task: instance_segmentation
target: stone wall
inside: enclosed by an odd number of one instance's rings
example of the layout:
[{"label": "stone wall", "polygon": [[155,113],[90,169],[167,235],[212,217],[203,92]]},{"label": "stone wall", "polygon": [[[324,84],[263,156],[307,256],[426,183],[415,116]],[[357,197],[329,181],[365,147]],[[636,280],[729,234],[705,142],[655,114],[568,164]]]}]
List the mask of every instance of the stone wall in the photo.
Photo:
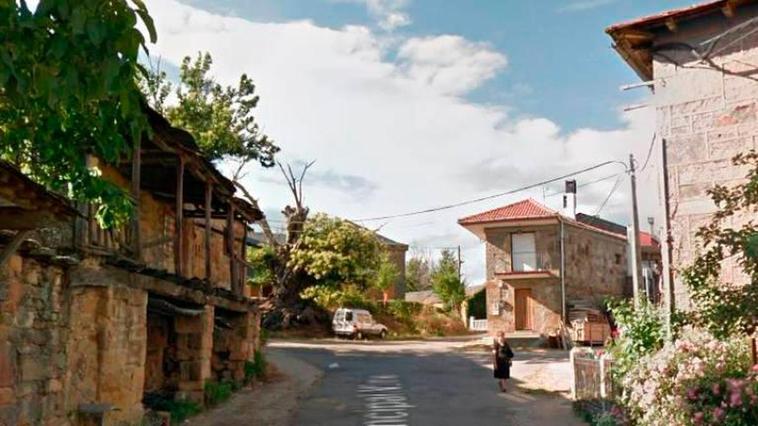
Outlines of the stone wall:
[{"label": "stone wall", "polygon": [[603,300],[609,296],[621,297],[624,293],[624,289],[627,273],[627,240],[607,235],[580,227],[565,224],[564,230],[565,260],[565,275],[566,297],[567,303],[578,299],[592,301],[599,307]]},{"label": "stone wall", "polygon": [[[654,55],[655,101],[658,135],[666,140],[667,148],[670,215],[673,238],[673,259],[675,299],[678,307],[687,307],[689,299],[679,271],[690,264],[698,253],[700,245],[695,235],[698,228],[707,223],[715,208],[705,191],[716,184],[733,185],[743,182],[748,169],[731,165],[730,158],[736,154],[755,148],[758,135],[757,101],[758,97],[758,83],[755,79],[755,65],[758,61],[758,32],[734,43],[727,49],[712,57],[712,65],[697,63],[684,51],[666,51],[667,60],[658,55]],[[722,16],[701,18],[680,23],[676,33],[665,31],[657,35],[656,44],[680,42],[696,45],[726,29],[758,15],[758,6],[742,6],[735,17],[728,19]],[[746,282],[747,277],[743,276],[734,261],[724,264],[722,279],[727,282]],[[748,214],[732,220],[731,226],[738,226],[749,219]],[[744,35],[742,30],[718,46],[726,45],[735,38]],[[717,67],[723,67],[723,73]]]},{"label": "stone wall", "polygon": [[213,341],[213,353],[211,365],[213,379],[219,382],[228,382],[233,381],[241,384],[245,378],[245,362],[253,359],[254,354],[257,349],[256,344],[259,332],[259,315],[255,313],[229,313],[217,317],[217,325],[214,330]]},{"label": "stone wall", "polygon": [[66,409],[70,412],[76,412],[81,403],[103,403],[112,405],[119,410],[108,413],[108,424],[129,424],[140,420],[143,412],[141,401],[143,396],[146,346],[146,317],[147,293],[142,290],[106,283],[82,283],[73,282],[71,292],[71,314],[69,328],[71,332],[65,348],[69,356],[66,383]]},{"label": "stone wall", "polygon": [[211,378],[211,364],[213,340],[214,316],[214,306],[208,305],[204,307],[204,312],[200,317],[178,316],[174,317],[174,324],[177,335],[177,356],[180,374],[176,398],[182,400],[189,400],[202,405],[204,401],[204,386],[206,381]]},{"label": "stone wall", "polygon": [[66,273],[62,267],[46,264],[32,258],[12,255],[5,269],[0,270],[0,425],[64,424],[68,421],[63,384],[67,365],[67,353],[63,344],[68,336],[66,300]]},{"label": "stone wall", "polygon": [[[503,290],[498,287],[499,280],[489,280],[486,284],[487,316],[489,333],[494,335],[497,331],[504,331],[508,333],[515,331],[514,306],[515,289],[522,288],[530,288],[532,297],[531,307],[532,325],[534,331],[544,335],[553,334],[560,327],[561,311],[561,295],[560,278],[529,278],[523,279],[504,280]],[[505,303],[498,316],[494,314],[492,304],[501,300]]]},{"label": "stone wall", "polygon": [[530,232],[535,233],[535,249],[539,259],[547,270],[556,275],[560,274],[560,240],[559,227],[556,225],[490,228],[485,229],[486,241],[486,280],[493,280],[496,274],[512,272],[511,257],[511,234]]}]

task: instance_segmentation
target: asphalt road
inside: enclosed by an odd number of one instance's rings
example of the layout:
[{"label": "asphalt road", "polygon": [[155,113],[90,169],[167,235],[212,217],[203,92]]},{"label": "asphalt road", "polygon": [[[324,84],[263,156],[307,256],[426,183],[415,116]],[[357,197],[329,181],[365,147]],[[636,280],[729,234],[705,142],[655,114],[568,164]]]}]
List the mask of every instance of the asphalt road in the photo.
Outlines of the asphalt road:
[{"label": "asphalt road", "polygon": [[524,391],[515,380],[507,394],[498,393],[496,382],[488,365],[489,357],[486,353],[466,353],[456,348],[455,342],[385,342],[359,343],[333,342],[320,344],[298,343],[274,345],[272,351],[283,351],[324,371],[324,376],[302,399],[295,417],[295,424],[311,426],[371,425],[505,425],[582,424],[572,417],[567,401],[562,396]]}]

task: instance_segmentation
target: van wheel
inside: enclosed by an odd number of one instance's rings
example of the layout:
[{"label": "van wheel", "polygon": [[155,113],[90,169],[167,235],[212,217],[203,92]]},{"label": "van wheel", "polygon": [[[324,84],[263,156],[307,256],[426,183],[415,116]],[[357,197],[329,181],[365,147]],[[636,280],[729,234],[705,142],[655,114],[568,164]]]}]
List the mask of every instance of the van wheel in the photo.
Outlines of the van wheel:
[{"label": "van wheel", "polygon": [[358,340],[363,340],[363,336],[364,337],[362,332],[359,331],[355,333],[355,339]]},{"label": "van wheel", "polygon": [[386,330],[382,330],[380,333],[380,337],[381,339],[385,339],[387,336],[387,332]]}]

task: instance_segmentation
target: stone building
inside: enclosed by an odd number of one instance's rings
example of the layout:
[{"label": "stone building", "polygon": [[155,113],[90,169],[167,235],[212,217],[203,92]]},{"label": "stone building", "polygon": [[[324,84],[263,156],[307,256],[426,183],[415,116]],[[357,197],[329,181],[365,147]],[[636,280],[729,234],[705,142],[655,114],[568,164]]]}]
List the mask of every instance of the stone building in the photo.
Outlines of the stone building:
[{"label": "stone building", "polygon": [[406,261],[406,254],[408,249],[408,245],[393,240],[378,233],[376,233],[378,239],[384,248],[387,250],[390,262],[394,264],[398,274],[394,284],[387,293],[388,299],[397,299],[402,300],[405,298],[406,288],[405,283]]},{"label": "stone building", "polygon": [[548,208],[532,199],[522,201],[460,219],[458,223],[484,241],[486,246],[486,291],[488,327],[490,334],[502,330],[507,332],[524,331],[538,333],[543,336],[556,334],[572,306],[576,304],[599,306],[604,299],[610,296],[620,297],[624,295],[627,281],[627,240],[625,234],[621,235],[578,221],[573,211],[562,214]]},{"label": "stone building", "polygon": [[[735,154],[755,149],[758,135],[758,79],[758,22],[758,2],[751,0],[719,0],[664,12],[611,26],[606,31],[613,40],[615,49],[652,91],[651,104],[657,112],[657,134],[663,143],[666,161],[664,187],[670,234],[670,249],[675,305],[685,309],[690,301],[678,271],[691,264],[697,254],[699,243],[694,233],[709,221],[716,207],[705,191],[717,184],[729,186],[744,182],[747,171],[745,167],[733,166],[730,160]],[[724,264],[721,277],[725,282],[744,283],[749,279],[742,274],[735,260]],[[749,215],[733,218],[732,226],[738,226],[750,219]]]},{"label": "stone building", "polygon": [[137,204],[137,213],[132,221],[119,229],[101,230],[94,216],[95,206],[74,205],[37,185],[8,163],[0,163],[0,410],[0,424],[83,424],[103,417],[105,424],[138,424],[152,404],[163,399],[189,400],[203,405],[205,384],[210,381],[244,381],[245,365],[258,349],[260,317],[256,301],[248,296],[245,282],[244,244],[248,224],[261,218],[261,212],[234,196],[234,186],[203,158],[189,133],[172,127],[158,113],[147,111],[153,134],[136,147],[134,156],[114,165],[105,165],[90,157],[88,164],[129,192]]}]

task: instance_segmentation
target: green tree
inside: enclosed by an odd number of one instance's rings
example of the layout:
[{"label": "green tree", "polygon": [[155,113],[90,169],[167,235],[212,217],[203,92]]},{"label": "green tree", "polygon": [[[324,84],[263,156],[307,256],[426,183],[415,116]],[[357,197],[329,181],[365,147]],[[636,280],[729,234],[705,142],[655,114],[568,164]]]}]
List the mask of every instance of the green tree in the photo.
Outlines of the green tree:
[{"label": "green tree", "polygon": [[322,284],[337,286],[345,284],[354,284],[366,289],[369,286],[379,267],[382,248],[375,234],[371,231],[356,225],[352,222],[322,214],[318,214],[306,221],[296,247],[290,254],[290,264],[294,269],[303,271],[316,281]]},{"label": "green tree", "polygon": [[429,259],[421,255],[412,255],[406,263],[406,274],[405,278],[406,282],[406,288],[410,291],[417,291],[427,289],[431,287],[431,268]]},{"label": "green tree", "polygon": [[0,2],[0,132],[0,158],[18,165],[34,179],[51,189],[63,193],[76,200],[94,202],[99,206],[97,214],[102,225],[108,226],[125,221],[133,209],[133,204],[123,190],[101,178],[97,171],[89,168],[85,158],[87,154],[95,155],[106,163],[113,164],[131,152],[135,140],[147,130],[147,121],[142,108],[140,92],[136,82],[141,69],[138,63],[139,47],[147,48],[145,38],[137,28],[140,19],[148,30],[152,43],[156,40],[154,25],[142,0],[41,0],[34,11],[22,0]]},{"label": "green tree", "polygon": [[247,280],[248,284],[254,287],[260,287],[266,285],[275,285],[274,266],[276,259],[276,254],[273,248],[269,246],[248,249],[246,256],[249,266]]},{"label": "green tree", "polygon": [[266,168],[275,165],[274,156],[280,149],[260,130],[253,113],[259,101],[259,96],[255,94],[255,84],[246,74],[242,74],[236,87],[220,85],[210,74],[213,61],[210,53],[199,53],[194,61],[188,56],[184,58],[180,67],[180,80],[175,91],[178,101],[175,105],[166,104],[166,100],[173,87],[166,77],[166,73],[159,69],[150,71],[148,78],[142,80],[141,85],[143,91],[153,107],[160,112],[164,113],[174,126],[184,128],[192,134],[204,154],[211,159],[231,158],[240,162],[240,170],[246,163],[257,161]]},{"label": "green tree", "polygon": [[390,259],[388,254],[384,251],[381,256],[374,281],[373,286],[383,293],[383,303],[387,304],[388,298],[388,292],[395,284],[399,275],[398,269],[394,263]]},{"label": "green tree", "polygon": [[448,309],[458,310],[461,304],[465,299],[465,283],[460,278],[458,272],[458,263],[455,255],[452,250],[442,250],[441,257],[431,275],[432,289],[442,300]]},{"label": "green tree", "polygon": [[[691,316],[695,323],[705,327],[717,337],[723,338],[736,333],[752,334],[758,324],[758,228],[751,220],[740,227],[728,226],[734,216],[741,213],[754,215],[758,204],[758,153],[752,150],[748,153],[736,155],[733,159],[733,163],[738,166],[749,166],[747,181],[732,188],[717,185],[708,191],[712,199],[719,208],[708,225],[701,228],[697,234],[703,243],[703,251],[683,273],[684,279],[689,288],[694,308]],[[749,279],[745,285],[720,281],[722,262],[730,258],[736,260]]]}]

